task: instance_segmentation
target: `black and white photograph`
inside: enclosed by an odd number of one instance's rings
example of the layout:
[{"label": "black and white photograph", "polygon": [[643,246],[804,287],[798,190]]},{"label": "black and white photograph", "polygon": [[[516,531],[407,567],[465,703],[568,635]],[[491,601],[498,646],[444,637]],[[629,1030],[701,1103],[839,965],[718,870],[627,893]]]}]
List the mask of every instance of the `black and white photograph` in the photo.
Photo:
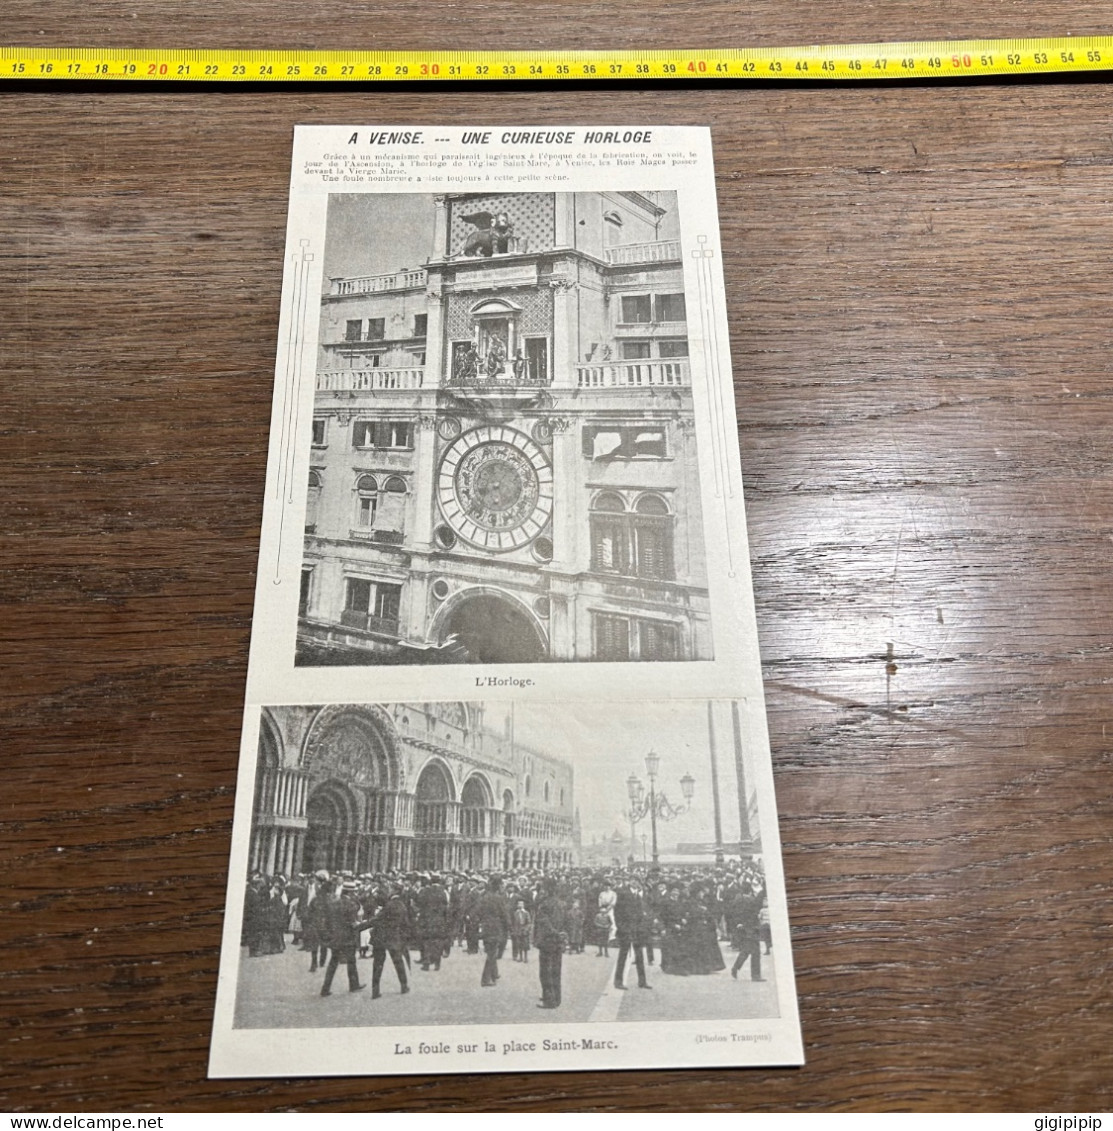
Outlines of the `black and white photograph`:
[{"label": "black and white photograph", "polygon": [[234,1025],[249,1029],[671,1021],[777,1018],[779,953],[774,944],[769,903],[781,908],[780,891],[768,891],[760,806],[736,702],[508,705],[492,701],[266,707],[261,712]]},{"label": "black and white photograph", "polygon": [[688,661],[714,658],[692,393],[682,235],[676,191],[333,193],[328,199],[296,656],[298,666],[400,664],[530,664],[577,661]]}]

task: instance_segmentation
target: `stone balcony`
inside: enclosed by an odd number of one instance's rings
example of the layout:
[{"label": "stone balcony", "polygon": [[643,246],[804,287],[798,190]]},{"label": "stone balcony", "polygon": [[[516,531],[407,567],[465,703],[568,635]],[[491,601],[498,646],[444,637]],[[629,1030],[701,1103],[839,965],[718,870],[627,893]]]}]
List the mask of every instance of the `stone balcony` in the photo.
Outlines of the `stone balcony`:
[{"label": "stone balcony", "polygon": [[654,263],[675,262],[681,260],[681,248],[679,240],[666,240],[608,247],[604,251],[604,256],[607,263],[613,266],[625,266]]},{"label": "stone balcony", "polygon": [[685,358],[677,359],[651,359],[607,362],[596,364],[579,364],[575,366],[578,389],[673,387],[687,387],[691,385],[689,360]]},{"label": "stone balcony", "polygon": [[330,280],[330,295],[346,295],[365,294],[424,288],[427,281],[427,274],[424,268],[393,273],[349,278],[337,277]]},{"label": "stone balcony", "polygon": [[351,392],[390,390],[410,390],[419,389],[424,385],[424,367],[375,367],[364,369],[330,370],[318,371],[316,375],[316,391]]}]

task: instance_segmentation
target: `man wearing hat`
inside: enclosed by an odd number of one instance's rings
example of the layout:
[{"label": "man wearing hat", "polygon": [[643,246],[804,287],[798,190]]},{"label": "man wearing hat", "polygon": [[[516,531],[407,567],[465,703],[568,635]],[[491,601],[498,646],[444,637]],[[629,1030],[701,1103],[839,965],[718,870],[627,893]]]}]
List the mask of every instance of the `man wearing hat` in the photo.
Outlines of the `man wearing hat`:
[{"label": "man wearing hat", "polygon": [[539,954],[539,973],[543,998],[538,1008],[550,1009],[557,1008],[561,1003],[562,959],[568,939],[565,909],[557,894],[557,887],[555,879],[545,879],[542,885],[542,895],[536,907],[534,917],[534,940]]},{"label": "man wearing hat", "polygon": [[405,941],[410,929],[409,914],[399,888],[392,885],[385,885],[378,898],[379,905],[370,925],[370,937],[373,950],[372,989],[372,999],[381,997],[380,984],[386,958],[389,954],[400,984],[400,994],[407,994],[409,990],[405,960]]},{"label": "man wearing hat", "polygon": [[416,902],[418,936],[421,947],[421,965],[424,972],[432,968],[439,971],[447,946],[449,901],[447,893],[439,881],[439,875],[423,875],[422,886],[417,895]]},{"label": "man wearing hat", "polygon": [[497,958],[505,948],[512,926],[510,912],[502,892],[502,882],[500,877],[494,875],[488,882],[486,892],[480,897],[476,910],[480,936],[482,937],[486,959],[481,978],[481,987],[495,986],[499,978]]},{"label": "man wearing hat", "polygon": [[333,978],[341,961],[346,963],[350,993],[366,988],[359,982],[356,955],[360,932],[367,924],[361,921],[361,908],[355,897],[358,886],[353,879],[334,885],[333,893],[326,900],[323,918],[324,940],[330,948],[330,955],[320,996],[330,996]]},{"label": "man wearing hat", "polygon": [[736,931],[740,949],[731,970],[732,978],[737,979],[738,973],[745,961],[749,958],[751,981],[764,981],[761,971],[760,920],[761,909],[766,899],[766,888],[755,879],[751,884],[742,884],[742,890],[728,906],[728,918],[732,929]]},{"label": "man wearing hat", "polygon": [[310,973],[316,972],[319,966],[325,965],[327,949],[323,940],[323,924],[324,912],[328,902],[329,873],[323,869],[317,871],[311,879],[306,890],[305,901],[300,908],[300,916],[302,929],[303,949],[308,950],[311,956]]},{"label": "man wearing hat", "polygon": [[619,950],[614,976],[614,988],[625,989],[624,976],[627,959],[632,949],[638,977],[638,988],[649,989],[646,977],[644,949],[650,940],[651,916],[643,897],[640,881],[633,876],[617,894],[614,911],[617,938]]}]

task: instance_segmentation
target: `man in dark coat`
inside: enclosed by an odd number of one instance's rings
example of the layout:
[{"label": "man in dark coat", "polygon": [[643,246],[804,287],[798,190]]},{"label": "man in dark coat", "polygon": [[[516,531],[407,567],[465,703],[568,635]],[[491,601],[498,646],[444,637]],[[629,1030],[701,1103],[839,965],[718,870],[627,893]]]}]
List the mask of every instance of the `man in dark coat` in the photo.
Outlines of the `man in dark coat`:
[{"label": "man in dark coat", "polygon": [[448,922],[449,898],[437,875],[425,879],[416,897],[417,931],[421,948],[421,967],[427,972],[431,966],[439,971],[448,938]]},{"label": "man in dark coat", "polygon": [[543,886],[541,899],[537,903],[534,915],[534,940],[539,954],[539,971],[542,993],[542,1000],[538,1008],[556,1009],[561,1003],[562,958],[568,939],[565,908],[557,895],[555,881],[547,880]]},{"label": "man in dark coat", "polygon": [[643,896],[640,882],[634,877],[617,894],[614,912],[617,940],[619,944],[619,951],[614,974],[614,985],[616,989],[625,989],[624,978],[627,959],[632,948],[638,977],[638,988],[651,989],[647,982],[645,964],[645,948],[650,940],[652,918]]},{"label": "man in dark coat", "polygon": [[483,942],[486,959],[481,978],[481,987],[495,986],[499,977],[497,961],[499,954],[504,950],[512,927],[510,912],[502,892],[501,877],[495,876],[488,881],[487,890],[481,897],[476,908],[480,934]]},{"label": "man in dark coat", "polygon": [[752,981],[765,981],[761,974],[760,912],[766,897],[766,887],[755,882],[742,890],[727,907],[728,919],[733,930],[737,932],[739,951],[731,970],[732,977],[736,979],[743,964],[749,957]]},{"label": "man in dark coat", "polygon": [[261,872],[252,876],[245,895],[242,935],[242,945],[248,945],[250,957],[255,957],[264,953],[263,944],[267,927],[267,916],[270,899],[269,888]]},{"label": "man in dark coat", "polygon": [[464,924],[464,937],[468,954],[479,954],[480,935],[478,913],[478,907],[481,897],[481,893],[478,886],[475,882],[469,881],[462,898],[462,912]]},{"label": "man in dark coat", "polygon": [[308,949],[311,955],[310,973],[316,972],[317,968],[326,964],[326,946],[323,940],[324,913],[328,903],[329,874],[322,869],[316,873],[307,889],[304,904],[299,906],[299,915],[302,925],[304,949]]},{"label": "man in dark coat", "polygon": [[359,981],[356,959],[360,931],[369,924],[361,921],[361,909],[354,895],[357,886],[353,883],[346,883],[337,887],[327,899],[323,914],[324,938],[330,949],[330,955],[322,988],[320,992],[322,997],[330,995],[332,981],[341,961],[346,963],[350,993],[365,988]]},{"label": "man in dark coat", "polygon": [[404,957],[405,941],[410,931],[409,914],[398,888],[392,888],[381,895],[378,909],[370,924],[370,934],[373,951],[372,986],[372,999],[379,998],[381,978],[388,953],[399,980],[401,994],[409,993],[409,988]]}]

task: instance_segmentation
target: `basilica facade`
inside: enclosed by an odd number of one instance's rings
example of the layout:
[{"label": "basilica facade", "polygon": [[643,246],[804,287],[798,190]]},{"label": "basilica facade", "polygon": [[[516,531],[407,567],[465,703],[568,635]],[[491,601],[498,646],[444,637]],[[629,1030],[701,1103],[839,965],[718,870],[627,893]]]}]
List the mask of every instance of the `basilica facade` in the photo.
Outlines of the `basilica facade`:
[{"label": "basilica facade", "polygon": [[572,864],[578,861],[579,829],[574,805],[572,768],[565,762],[515,742],[511,714],[504,714],[499,727],[486,721],[484,704],[448,702],[409,704],[269,707],[262,710],[248,864],[252,871],[290,875],[322,869],[360,874],[392,870],[490,870]]},{"label": "basilica facade", "polygon": [[[713,658],[689,359],[688,324],[675,193],[542,193],[428,196],[428,260],[390,274],[332,277],[322,298],[296,661],[301,665],[446,662],[673,661]],[[391,240],[390,230],[367,231],[368,244]]]}]

